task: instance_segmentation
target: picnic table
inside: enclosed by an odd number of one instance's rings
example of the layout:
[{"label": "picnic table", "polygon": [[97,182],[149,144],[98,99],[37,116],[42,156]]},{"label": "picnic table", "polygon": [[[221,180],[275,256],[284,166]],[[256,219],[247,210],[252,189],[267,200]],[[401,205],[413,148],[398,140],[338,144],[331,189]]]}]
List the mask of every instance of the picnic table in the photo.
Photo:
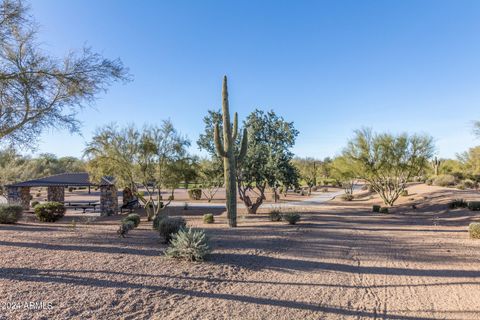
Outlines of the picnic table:
[{"label": "picnic table", "polygon": [[100,203],[96,201],[78,201],[76,202],[64,202],[65,206],[68,208],[73,208],[74,210],[81,209],[83,210],[83,213],[86,213],[86,210],[92,208],[94,213],[96,211],[96,207],[100,205]]}]

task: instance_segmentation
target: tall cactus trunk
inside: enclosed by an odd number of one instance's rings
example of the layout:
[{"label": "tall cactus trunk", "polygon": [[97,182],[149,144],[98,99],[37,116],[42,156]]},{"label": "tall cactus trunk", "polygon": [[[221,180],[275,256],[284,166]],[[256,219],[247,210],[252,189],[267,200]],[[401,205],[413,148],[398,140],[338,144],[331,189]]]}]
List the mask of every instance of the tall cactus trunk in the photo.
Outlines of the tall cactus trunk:
[{"label": "tall cactus trunk", "polygon": [[222,99],[223,125],[223,145],[220,137],[218,124],[216,124],[214,132],[214,140],[217,152],[218,155],[224,158],[224,171],[226,194],[226,203],[228,223],[230,227],[237,227],[237,207],[236,184],[236,169],[237,162],[241,162],[246,153],[247,143],[247,136],[245,128],[243,134],[240,153],[237,158],[235,155],[235,141],[237,137],[238,125],[238,117],[235,112],[234,118],[233,129],[230,120],[228,95],[227,80],[226,75],[223,80]]}]

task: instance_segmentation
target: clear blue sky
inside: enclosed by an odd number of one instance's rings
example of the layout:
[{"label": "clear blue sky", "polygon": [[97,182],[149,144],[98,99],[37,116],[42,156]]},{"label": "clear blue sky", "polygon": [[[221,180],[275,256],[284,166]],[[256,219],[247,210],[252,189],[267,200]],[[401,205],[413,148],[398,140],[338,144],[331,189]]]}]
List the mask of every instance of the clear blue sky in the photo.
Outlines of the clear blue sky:
[{"label": "clear blue sky", "polygon": [[294,123],[300,132],[294,152],[299,156],[330,157],[341,151],[354,129],[369,125],[378,131],[429,133],[435,138],[440,156],[450,157],[480,143],[471,135],[471,120],[480,119],[480,1],[399,1],[253,1],[192,1],[38,0],[31,3],[33,13],[41,27],[40,38],[47,50],[59,55],[86,43],[109,58],[120,57],[134,76],[134,81],[125,85],[116,85],[96,103],[95,109],[86,109],[81,114],[83,138],[56,131],[44,134],[38,151],[78,156],[95,128],[112,121],[122,124],[133,122],[139,125],[170,119],[178,129],[192,140],[192,152],[198,152],[195,141],[203,128],[202,119],[208,109],[220,107],[222,74],[228,74],[231,107],[242,119],[255,108],[272,109]]}]

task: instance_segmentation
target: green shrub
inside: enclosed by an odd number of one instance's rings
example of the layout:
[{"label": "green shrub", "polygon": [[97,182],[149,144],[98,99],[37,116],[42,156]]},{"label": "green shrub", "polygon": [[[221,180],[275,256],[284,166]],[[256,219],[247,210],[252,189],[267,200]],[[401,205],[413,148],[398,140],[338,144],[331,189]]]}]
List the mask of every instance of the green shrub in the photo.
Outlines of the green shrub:
[{"label": "green shrub", "polygon": [[328,192],[328,188],[325,187],[320,190],[320,191],[326,193],[324,192]]},{"label": "green shrub", "polygon": [[22,215],[23,209],[21,205],[0,204],[0,224],[13,224],[17,222],[21,217]]},{"label": "green shrub", "polygon": [[458,188],[462,190],[467,189],[474,189],[476,185],[476,184],[473,180],[469,179],[466,179],[462,181],[457,185],[457,189]]},{"label": "green shrub", "polygon": [[480,211],[480,201],[469,201],[467,204],[468,209],[472,211]]},{"label": "green shrub", "polygon": [[437,186],[448,187],[446,186],[451,186],[455,185],[455,177],[452,175],[446,174],[442,174],[444,175],[440,175],[434,179],[433,184]]},{"label": "green shrub", "polygon": [[188,261],[202,261],[206,255],[211,251],[208,245],[208,240],[204,231],[200,230],[195,231],[190,228],[182,228],[173,235],[170,244],[170,246],[166,249],[165,254],[167,257],[187,260]]},{"label": "green shrub", "polygon": [[131,220],[123,220],[119,228],[119,230],[117,230],[117,232],[121,237],[125,237],[127,233],[135,228],[135,222]]},{"label": "green shrub", "polygon": [[202,195],[202,190],[198,188],[193,188],[195,189],[189,189],[188,192],[189,198],[193,200],[200,200]]},{"label": "green shrub", "polygon": [[169,243],[171,239],[173,234],[177,233],[181,228],[185,228],[186,226],[186,220],[180,217],[176,217],[172,218],[167,216],[162,219],[158,222],[158,226],[157,230],[159,231],[160,236],[164,239],[164,243]]},{"label": "green shrub", "polygon": [[425,182],[427,185],[431,186],[433,183],[433,179],[429,178],[430,179],[426,179]]},{"label": "green shrub", "polygon": [[404,197],[407,197],[409,195],[408,190],[407,191],[406,189],[402,191],[400,195]]},{"label": "green shrub", "polygon": [[270,221],[274,222],[278,222],[282,220],[282,216],[279,210],[275,209],[273,209],[269,214]]},{"label": "green shrub", "polygon": [[389,211],[388,207],[382,207],[379,209],[379,213],[388,214],[389,212]]},{"label": "green shrub", "polygon": [[207,224],[211,224],[214,223],[214,215],[212,213],[208,213],[203,215],[203,222]]},{"label": "green shrub", "polygon": [[121,221],[124,222],[131,221],[134,223],[135,229],[140,223],[141,219],[139,215],[134,213],[130,214],[129,214]]},{"label": "green shrub", "polygon": [[282,215],[282,219],[288,222],[289,224],[294,225],[299,221],[301,217],[300,216],[299,214],[291,212],[292,213],[285,213]]},{"label": "green shrub", "polygon": [[38,204],[34,209],[35,214],[40,221],[45,222],[54,222],[58,220],[64,216],[66,210],[64,204],[57,202],[47,202],[42,204]]},{"label": "green shrub", "polygon": [[468,206],[468,203],[463,199],[455,199],[447,204],[449,209],[464,208]]},{"label": "green shrub", "polygon": [[343,194],[341,197],[342,200],[345,201],[352,201],[354,198],[355,197],[351,194]]},{"label": "green shrub", "polygon": [[32,201],[30,206],[33,208],[41,202],[38,201]]},{"label": "green shrub", "polygon": [[480,223],[470,223],[469,226],[469,232],[470,238],[475,239],[480,239]]},{"label": "green shrub", "polygon": [[381,206],[379,205],[373,205],[372,208],[372,212],[380,212]]}]

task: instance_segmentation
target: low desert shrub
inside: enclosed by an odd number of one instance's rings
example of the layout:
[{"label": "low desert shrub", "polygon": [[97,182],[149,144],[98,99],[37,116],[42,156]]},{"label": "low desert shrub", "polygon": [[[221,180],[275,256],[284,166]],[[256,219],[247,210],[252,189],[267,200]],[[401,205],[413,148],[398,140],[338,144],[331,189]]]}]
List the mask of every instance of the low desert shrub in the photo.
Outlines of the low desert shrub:
[{"label": "low desert shrub", "polygon": [[174,200],[174,196],[172,195],[170,195],[167,200],[169,201],[173,201]]},{"label": "low desert shrub", "polygon": [[431,186],[433,183],[433,179],[429,178],[430,179],[426,179],[425,182],[427,185]]},{"label": "low desert shrub", "polygon": [[468,203],[463,199],[455,199],[447,204],[449,209],[464,208],[468,206]]},{"label": "low desert shrub", "polygon": [[200,200],[202,195],[202,190],[198,188],[193,188],[195,189],[189,189],[188,192],[189,198],[193,200]]},{"label": "low desert shrub", "polygon": [[472,211],[480,211],[480,201],[469,201],[467,204],[468,209]]},{"label": "low desert shrub", "polygon": [[310,189],[314,192],[316,192],[318,189],[318,187],[316,186],[314,186]]},{"label": "low desert shrub", "polygon": [[129,231],[134,229],[135,227],[135,222],[131,220],[123,220],[117,232],[119,235],[120,236],[125,238],[126,235]]},{"label": "low desert shrub", "polygon": [[182,228],[172,235],[170,246],[166,249],[165,254],[167,257],[181,259],[189,261],[202,261],[206,255],[211,251],[208,245],[208,240],[204,231],[202,230],[194,230],[190,228]]},{"label": "low desert shrub", "polygon": [[124,222],[131,221],[133,222],[135,227],[139,227],[138,226],[140,223],[141,219],[139,215],[134,213],[130,214],[128,214],[122,221]]},{"label": "low desert shrub", "polygon": [[381,206],[379,205],[373,205],[372,208],[372,212],[380,212]]},{"label": "low desert shrub", "polygon": [[34,211],[36,216],[40,221],[45,222],[54,222],[58,220],[64,216],[66,210],[64,204],[57,202],[47,202],[45,203],[39,204],[35,206]]},{"label": "low desert shrub", "polygon": [[379,209],[379,213],[388,214],[389,212],[389,211],[388,207],[382,207]]},{"label": "low desert shrub", "polygon": [[38,201],[32,201],[30,206],[33,208],[41,202]]},{"label": "low desert shrub", "polygon": [[0,224],[13,224],[17,222],[21,217],[22,215],[23,209],[21,205],[0,204]]},{"label": "low desert shrub", "polygon": [[184,218],[178,217],[170,218],[172,217],[165,217],[159,221],[157,229],[160,235],[164,240],[164,243],[169,243],[171,239],[173,234],[177,233],[181,228],[185,228],[186,226],[186,222]]},{"label": "low desert shrub", "polygon": [[352,201],[354,198],[355,197],[351,194],[343,194],[341,197],[342,200],[345,201]]},{"label": "low desert shrub", "polygon": [[274,222],[278,222],[282,220],[282,216],[280,210],[276,209],[274,209],[269,213],[269,217],[270,221]]},{"label": "low desert shrub", "polygon": [[476,184],[473,180],[469,179],[466,179],[462,181],[457,185],[457,188],[464,190],[465,189],[474,189],[476,185]]},{"label": "low desert shrub", "polygon": [[402,191],[400,195],[403,197],[407,197],[409,194],[408,193],[408,189],[407,191],[406,189]]},{"label": "low desert shrub", "polygon": [[325,187],[320,190],[320,191],[325,193],[328,192],[328,188],[326,187]]},{"label": "low desert shrub", "polygon": [[299,214],[291,212],[286,213],[282,214],[282,219],[292,225],[295,225],[301,218]]},{"label": "low desert shrub", "polygon": [[455,185],[455,177],[452,175],[447,174],[444,174],[440,175],[434,179],[433,184],[437,186],[448,187],[446,186],[451,186]]},{"label": "low desert shrub", "polygon": [[480,239],[480,223],[470,223],[469,226],[469,232],[470,238],[475,239]]},{"label": "low desert shrub", "polygon": [[207,224],[211,224],[214,223],[214,215],[212,213],[208,213],[203,215],[203,222]]}]

